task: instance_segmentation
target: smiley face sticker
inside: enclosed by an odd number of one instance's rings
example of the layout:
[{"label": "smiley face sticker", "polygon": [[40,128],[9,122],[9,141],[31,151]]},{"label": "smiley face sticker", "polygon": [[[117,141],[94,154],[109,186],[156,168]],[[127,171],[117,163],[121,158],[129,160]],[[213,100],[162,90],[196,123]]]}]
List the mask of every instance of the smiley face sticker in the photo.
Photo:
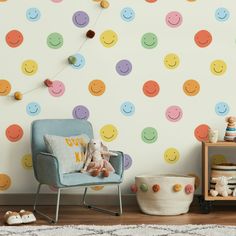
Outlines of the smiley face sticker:
[{"label": "smiley face sticker", "polygon": [[7,33],[5,38],[6,42],[7,43],[9,47],[14,48],[19,47],[22,43],[24,39],[24,38],[21,32],[17,30],[11,30],[11,31]]},{"label": "smiley face sticker", "polygon": [[208,140],[208,136],[209,126],[205,124],[200,124],[202,125],[197,126],[194,131],[194,135],[197,140],[201,142],[204,141],[202,142],[207,142]]},{"label": "smiley face sticker", "polygon": [[22,127],[16,124],[12,124],[14,125],[10,125],[6,130],[5,133],[8,140],[12,142],[16,142],[20,140],[23,136],[24,133],[22,128],[20,128]]},{"label": "smiley face sticker", "polygon": [[125,60],[126,59],[122,60],[119,60],[121,61],[117,62],[116,66],[116,70],[119,75],[124,76],[128,75],[132,70],[132,65],[130,61],[129,60]]},{"label": "smiley face sticker", "polygon": [[76,58],[76,62],[75,63],[71,65],[74,69],[82,69],[85,65],[85,60],[84,56],[78,53],[73,56]]},{"label": "smiley face sticker", "polygon": [[32,169],[32,158],[31,154],[26,154],[22,157],[21,161],[21,165],[22,163],[23,168],[28,170]]},{"label": "smiley face sticker", "polygon": [[117,129],[114,125],[110,124],[103,126],[100,130],[100,135],[102,139],[103,140],[107,142],[110,142],[116,139],[118,134],[118,130]]},{"label": "smiley face sticker", "polygon": [[0,191],[4,191],[8,189],[11,185],[11,179],[8,175],[1,173],[0,174]]},{"label": "smiley face sticker", "polygon": [[222,75],[226,72],[227,68],[227,67],[226,63],[222,60],[215,60],[211,63],[210,68],[210,69],[212,73],[213,74],[217,76],[221,76]]},{"label": "smiley face sticker", "polygon": [[35,116],[39,114],[41,112],[41,108],[39,104],[35,102],[33,102],[29,103],[26,107],[26,110],[27,114],[31,116]]},{"label": "smiley face sticker", "polygon": [[179,160],[180,156],[179,152],[176,148],[170,147],[172,148],[169,148],[165,151],[164,156],[165,161],[170,164],[174,164],[175,163]]},{"label": "smiley face sticker", "polygon": [[52,87],[48,87],[48,90],[51,95],[55,97],[59,97],[63,95],[65,91],[65,85],[60,81],[57,80],[53,81]]},{"label": "smiley face sticker", "polygon": [[147,49],[152,49],[156,47],[158,43],[158,40],[156,34],[149,32],[147,33],[146,33],[142,36],[141,41],[142,46]]},{"label": "smiley face sticker", "polygon": [[150,144],[154,143],[157,139],[158,138],[158,134],[156,129],[152,127],[147,127],[145,128],[144,128],[141,134],[141,139],[142,137],[143,142]]},{"label": "smiley face sticker", "polygon": [[202,48],[204,48],[208,46],[209,46],[212,41],[212,36],[210,32],[206,30],[201,30],[197,32],[194,37],[194,40],[197,45],[198,46]]},{"label": "smiley face sticker", "polygon": [[223,8],[218,8],[215,12],[215,16],[216,20],[221,21],[219,22],[224,22],[228,20],[230,16],[230,13],[228,9],[221,7]]},{"label": "smiley face sticker", "polygon": [[215,106],[215,111],[217,115],[221,116],[225,116],[229,113],[230,109],[228,104],[224,102],[218,102]]},{"label": "smiley face sticker", "polygon": [[164,64],[166,67],[166,68],[170,69],[174,69],[178,67],[180,63],[180,59],[179,59],[178,55],[174,54],[175,53],[171,53],[167,55],[166,55],[164,59]]},{"label": "smiley face sticker", "polygon": [[180,120],[182,118],[183,114],[183,113],[182,109],[178,106],[171,106],[167,108],[165,115],[167,119],[168,120],[172,122],[176,122]]},{"label": "smiley face sticker", "polygon": [[29,21],[34,22],[39,20],[41,16],[41,13],[39,9],[35,8],[29,8],[26,12],[26,17]]},{"label": "smiley face sticker", "polygon": [[153,97],[157,96],[160,90],[160,86],[159,85],[156,81],[150,80],[146,82],[145,82],[143,86],[143,93],[148,97]]},{"label": "smiley face sticker", "polygon": [[132,159],[130,155],[126,154],[124,154],[124,168],[125,170],[129,169],[132,165]]},{"label": "smiley face sticker", "polygon": [[48,47],[54,49],[58,49],[62,47],[63,45],[63,41],[64,43],[63,36],[59,33],[55,32],[50,34],[49,34],[47,38],[47,43]]},{"label": "smiley face sticker", "polygon": [[100,41],[104,47],[109,48],[113,47],[116,44],[118,40],[118,35],[112,30],[107,30],[103,32],[100,37]]},{"label": "smiley face sticker", "polygon": [[29,59],[30,60],[25,60],[22,64],[21,69],[24,74],[28,76],[33,76],[38,70],[38,65],[36,61]]},{"label": "smiley face sticker", "polygon": [[94,96],[101,96],[105,91],[106,87],[104,82],[100,80],[94,80],[90,82],[88,88],[90,93]]},{"label": "smiley face sticker", "polygon": [[5,80],[0,80],[0,96],[6,96],[10,93],[11,89],[11,85],[9,81]]},{"label": "smiley face sticker", "polygon": [[122,104],[120,108],[121,113],[126,116],[132,116],[135,112],[135,108],[134,104],[128,101],[123,103]]},{"label": "smiley face sticker", "polygon": [[166,16],[166,23],[169,27],[174,28],[175,28],[179,27],[182,23],[183,19],[181,14],[180,13],[176,11],[171,11],[173,12],[169,12]]},{"label": "smiley face sticker", "polygon": [[83,28],[87,26],[89,23],[89,17],[87,13],[83,11],[78,11],[74,13],[72,19],[73,22],[75,26],[80,27],[78,28]]},{"label": "smiley face sticker", "polygon": [[79,105],[77,106],[73,109],[72,114],[74,119],[87,120],[89,117],[90,113],[87,107],[86,107],[82,105]]},{"label": "smiley face sticker", "polygon": [[183,85],[183,89],[184,93],[188,96],[194,96],[198,94],[200,90],[200,84],[195,80],[187,80]]},{"label": "smiley face sticker", "polygon": [[135,17],[135,13],[133,9],[129,7],[124,7],[126,8],[123,8],[120,14],[122,19],[127,22],[131,22]]}]

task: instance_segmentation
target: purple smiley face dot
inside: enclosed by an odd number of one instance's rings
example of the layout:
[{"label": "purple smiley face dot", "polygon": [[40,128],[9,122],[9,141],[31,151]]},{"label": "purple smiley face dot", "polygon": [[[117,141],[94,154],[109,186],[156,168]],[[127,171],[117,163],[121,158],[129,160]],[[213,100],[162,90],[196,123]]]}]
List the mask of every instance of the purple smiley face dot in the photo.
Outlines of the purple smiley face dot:
[{"label": "purple smiley face dot", "polygon": [[126,60],[120,60],[116,65],[116,70],[119,75],[124,76],[128,75],[132,70],[132,65],[130,61]]},{"label": "purple smiley face dot", "polygon": [[73,109],[72,114],[74,118],[74,119],[87,120],[90,114],[88,108],[82,105],[79,105],[77,106]]},{"label": "purple smiley face dot", "polygon": [[132,157],[131,159],[130,155],[126,154],[124,154],[124,169],[126,170],[130,168],[132,164]]},{"label": "purple smiley face dot", "polygon": [[178,106],[172,106],[168,107],[165,114],[167,119],[172,122],[176,122],[180,120],[182,118],[183,114],[183,113],[182,109]]},{"label": "purple smiley face dot", "polygon": [[82,28],[88,25],[89,21],[89,17],[87,13],[83,11],[78,11],[74,13],[72,19],[72,20],[75,25],[76,26],[80,28]]}]

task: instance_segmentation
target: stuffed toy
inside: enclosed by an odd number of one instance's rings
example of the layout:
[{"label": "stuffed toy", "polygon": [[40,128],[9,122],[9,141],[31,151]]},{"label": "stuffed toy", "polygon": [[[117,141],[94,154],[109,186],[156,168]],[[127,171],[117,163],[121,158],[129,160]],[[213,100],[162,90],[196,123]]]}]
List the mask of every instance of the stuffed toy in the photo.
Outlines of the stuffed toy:
[{"label": "stuffed toy", "polygon": [[227,126],[224,138],[225,141],[235,141],[236,135],[236,127],[235,125],[236,117],[231,116],[226,118],[226,122],[228,123]]},{"label": "stuffed toy", "polygon": [[7,211],[4,216],[4,220],[6,224],[10,225],[14,225],[25,224],[32,223],[36,221],[36,219],[33,213],[29,211],[21,210],[18,214],[18,212]]},{"label": "stuffed toy", "polygon": [[36,219],[33,213],[30,211],[21,210],[19,213],[21,217],[22,221],[22,223],[26,223],[25,224],[36,222]]},{"label": "stuffed toy", "polygon": [[117,156],[117,154],[112,152],[108,151],[108,149],[105,145],[104,146],[100,140],[92,139],[91,139],[88,145],[86,152],[86,161],[84,166],[82,170],[81,171],[82,173],[86,171],[95,177],[98,176],[101,172],[103,177],[108,177],[110,172],[114,172],[115,171],[112,165],[110,164],[109,159],[110,156]]},{"label": "stuffed toy", "polygon": [[232,194],[232,190],[230,188],[229,190],[228,181],[233,178],[231,177],[219,176],[221,177],[213,178],[212,177],[212,181],[216,182],[215,189],[216,190],[211,189],[210,192],[211,195],[215,197],[215,196],[220,195],[224,197],[226,197],[231,194]]}]

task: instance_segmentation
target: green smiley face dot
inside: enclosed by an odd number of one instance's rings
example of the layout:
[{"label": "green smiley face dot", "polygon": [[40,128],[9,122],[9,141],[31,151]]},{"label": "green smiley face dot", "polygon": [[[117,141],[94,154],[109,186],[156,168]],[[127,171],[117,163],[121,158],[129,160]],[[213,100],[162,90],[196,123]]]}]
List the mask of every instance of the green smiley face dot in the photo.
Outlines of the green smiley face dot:
[{"label": "green smiley face dot", "polygon": [[140,185],[140,190],[144,192],[147,192],[148,190],[148,186],[147,185],[143,183],[143,184]]},{"label": "green smiley face dot", "polygon": [[63,36],[61,34],[54,32],[55,33],[51,33],[47,38],[47,43],[48,47],[49,47],[53,49],[57,49],[63,46]]},{"label": "green smiley face dot", "polygon": [[158,134],[156,129],[152,127],[147,127],[145,128],[144,128],[141,134],[141,136],[142,140],[146,143],[153,143],[157,140]]},{"label": "green smiley face dot", "polygon": [[142,37],[141,42],[142,46],[147,49],[152,49],[156,47],[158,42],[157,36],[153,33],[145,33]]}]

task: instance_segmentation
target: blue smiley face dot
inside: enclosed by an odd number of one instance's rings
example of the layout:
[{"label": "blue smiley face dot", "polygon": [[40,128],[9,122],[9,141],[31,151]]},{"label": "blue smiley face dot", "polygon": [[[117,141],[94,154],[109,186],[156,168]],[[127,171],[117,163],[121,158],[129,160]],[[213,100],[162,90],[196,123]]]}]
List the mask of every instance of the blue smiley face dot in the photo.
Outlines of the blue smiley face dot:
[{"label": "blue smiley face dot", "polygon": [[73,64],[71,66],[76,69],[82,69],[85,65],[85,60],[84,56],[78,53],[73,56],[76,58],[76,62]]},{"label": "blue smiley face dot", "polygon": [[33,102],[29,103],[26,107],[26,110],[27,114],[31,116],[35,116],[39,114],[41,112],[41,108],[39,104],[35,102]]},{"label": "blue smiley face dot", "polygon": [[129,7],[124,7],[126,8],[123,8],[120,14],[122,19],[127,22],[128,22],[132,21],[135,17],[135,13],[133,9]]},{"label": "blue smiley face dot", "polygon": [[216,104],[215,107],[215,111],[217,115],[222,116],[226,116],[229,112],[230,109],[228,104],[224,102],[220,102]]},{"label": "blue smiley face dot", "polygon": [[227,21],[228,20],[230,16],[230,11],[229,13],[228,9],[224,8],[218,8],[215,13],[215,16],[216,20],[220,21],[221,22]]},{"label": "blue smiley face dot", "polygon": [[41,13],[39,9],[35,8],[29,8],[26,12],[26,17],[29,21],[34,22],[39,20],[41,16]]},{"label": "blue smiley face dot", "polygon": [[122,103],[121,107],[120,108],[121,113],[126,116],[132,116],[135,112],[135,107],[133,103],[127,101],[127,102]]}]

